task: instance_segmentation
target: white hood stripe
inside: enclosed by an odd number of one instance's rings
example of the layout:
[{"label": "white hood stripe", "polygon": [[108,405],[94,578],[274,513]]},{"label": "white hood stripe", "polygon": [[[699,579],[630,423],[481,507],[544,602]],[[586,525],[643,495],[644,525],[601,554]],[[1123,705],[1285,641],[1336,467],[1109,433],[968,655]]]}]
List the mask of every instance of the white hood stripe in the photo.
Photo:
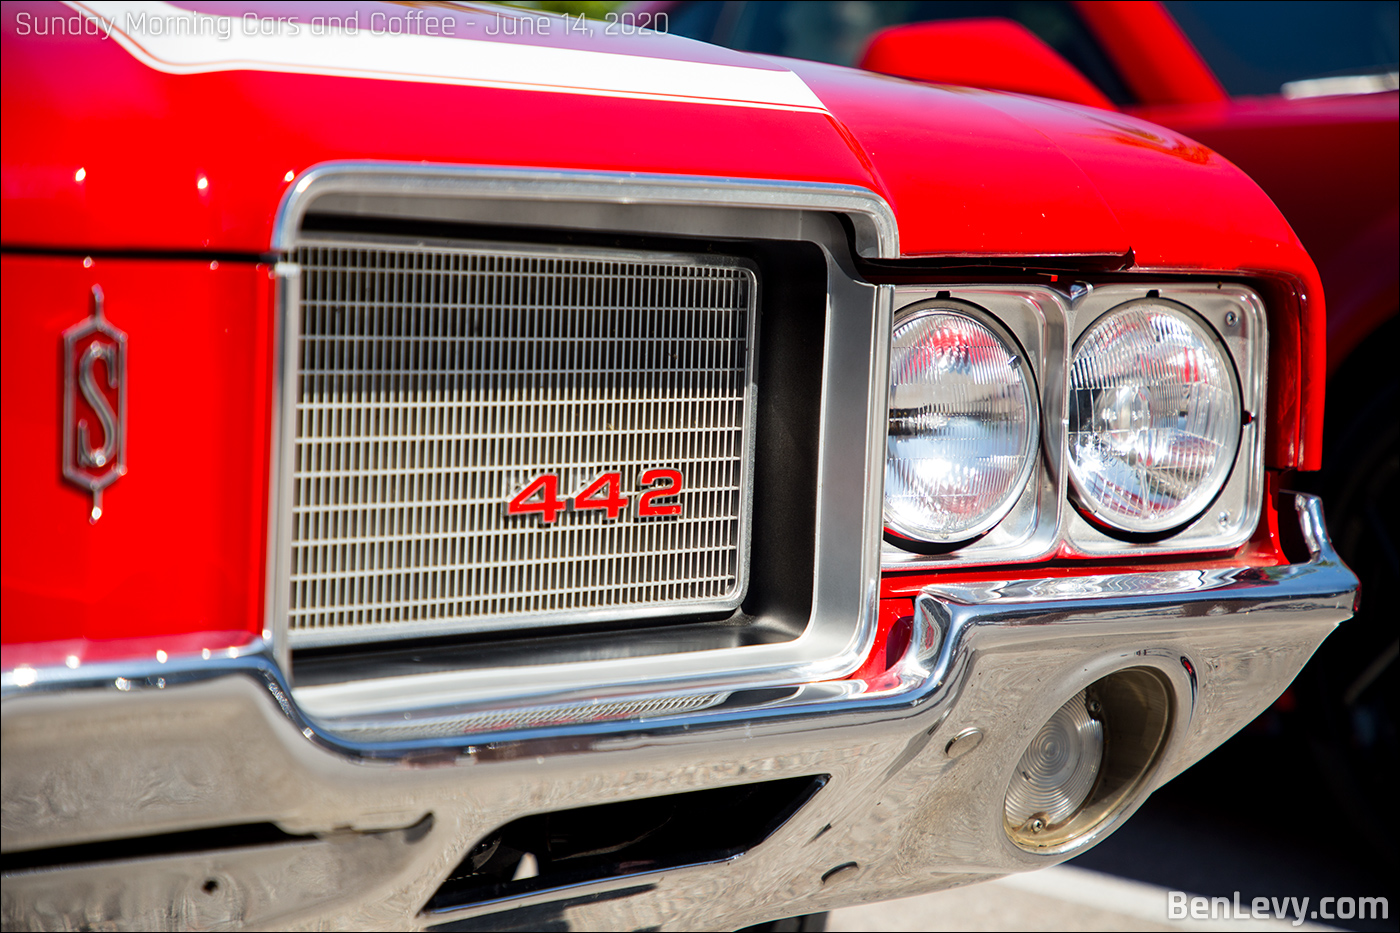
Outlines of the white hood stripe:
[{"label": "white hood stripe", "polygon": [[821,101],[798,76],[788,71],[685,61],[595,51],[423,35],[372,35],[364,28],[356,34],[340,29],[322,29],[313,35],[307,23],[300,23],[299,35],[248,36],[244,19],[195,13],[165,3],[88,0],[66,4],[97,21],[109,36],[145,65],[168,74],[192,74],[239,70],[344,76],[382,80],[461,85],[782,110],[827,112]]}]

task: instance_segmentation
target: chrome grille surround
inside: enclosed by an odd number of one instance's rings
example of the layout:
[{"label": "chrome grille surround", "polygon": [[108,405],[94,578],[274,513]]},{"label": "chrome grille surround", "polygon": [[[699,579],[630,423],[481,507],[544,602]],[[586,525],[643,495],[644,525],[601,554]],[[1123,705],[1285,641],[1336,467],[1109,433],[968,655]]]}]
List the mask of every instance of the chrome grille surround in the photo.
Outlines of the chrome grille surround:
[{"label": "chrome grille surround", "polygon": [[[336,236],[303,239],[293,258],[302,271],[295,381],[288,628],[292,645],[305,646],[734,609],[743,598],[747,575],[758,280],[752,263],[715,256]],[[505,503],[542,473],[558,475],[560,499],[574,495],[605,471],[619,471],[630,507],[614,520],[597,511],[565,511],[549,526],[534,515],[507,515]],[[651,468],[677,469],[685,476],[679,517],[638,518],[635,508],[643,472]]]},{"label": "chrome grille surround", "polygon": [[[264,638],[291,681],[292,697],[313,720],[341,723],[398,712],[411,717],[451,708],[459,711],[716,692],[837,679],[857,669],[875,634],[888,360],[885,343],[894,288],[863,281],[851,257],[898,258],[898,229],[889,206],[876,193],[855,186],[769,180],[389,162],[328,162],[308,169],[289,186],[277,214],[272,244],[282,257],[273,268],[276,315]],[[800,306],[776,290],[765,301],[764,323],[790,321],[789,334],[805,327],[817,338],[804,352],[818,388],[807,431],[810,481],[810,564],[768,567],[789,514],[754,503],[754,529],[776,515],[776,526],[753,539],[755,574],[783,572],[790,592],[809,587],[809,603],[789,594],[765,603],[760,596],[722,622],[698,615],[689,626],[614,625],[569,629],[558,650],[538,656],[535,641],[506,632],[483,640],[490,650],[478,658],[461,642],[443,663],[382,641],[336,654],[344,661],[333,677],[297,675],[304,642],[293,643],[289,626],[297,355],[301,268],[292,260],[303,243],[326,238],[326,230],[362,229],[382,222],[421,234],[442,223],[491,230],[491,240],[535,239],[539,233],[694,241],[707,250],[724,241],[750,244],[759,251],[792,245],[817,259],[812,285],[825,294],[824,304]],[[755,463],[770,473],[785,468],[764,434]]]}]

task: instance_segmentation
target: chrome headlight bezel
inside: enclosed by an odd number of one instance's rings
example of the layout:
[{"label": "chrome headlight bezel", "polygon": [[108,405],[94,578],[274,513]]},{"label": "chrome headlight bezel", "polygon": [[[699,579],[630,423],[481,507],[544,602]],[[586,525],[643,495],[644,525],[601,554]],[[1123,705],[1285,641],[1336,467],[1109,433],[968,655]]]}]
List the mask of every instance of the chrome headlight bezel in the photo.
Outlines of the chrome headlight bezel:
[{"label": "chrome headlight bezel", "polygon": [[[1037,379],[1026,359],[1026,352],[1007,328],[981,307],[968,302],[950,298],[939,297],[912,303],[898,310],[892,318],[891,333],[897,335],[904,328],[924,318],[945,315],[966,320],[989,334],[1010,357],[1010,366],[1019,378],[1019,387],[1025,407],[1025,437],[1019,452],[1020,463],[1002,495],[973,522],[955,531],[941,532],[925,527],[921,528],[905,518],[891,513],[889,506],[890,439],[887,434],[887,471],[884,522],[886,536],[904,549],[919,550],[929,547],[940,549],[967,543],[981,536],[1001,521],[1021,497],[1038,460],[1040,443],[1040,401]],[[896,350],[892,344],[890,386],[892,407],[895,376]]]},{"label": "chrome headlight bezel", "polygon": [[[1033,561],[1052,556],[1127,557],[1234,550],[1252,536],[1262,513],[1264,490],[1263,444],[1268,344],[1267,319],[1263,303],[1256,291],[1242,284],[1212,280],[1074,285],[1065,290],[1038,286],[979,285],[924,287],[895,286],[895,306],[898,310],[937,296],[976,304],[1009,331],[1025,350],[1041,395],[1041,451],[1031,477],[1021,495],[1000,522],[972,542],[951,546],[940,553],[916,552],[901,546],[887,533],[881,561],[885,570],[909,570]],[[1086,517],[1072,501],[1068,465],[1068,389],[1071,348],[1097,319],[1120,304],[1157,297],[1186,307],[1215,331],[1236,374],[1242,411],[1240,436],[1234,464],[1221,490],[1205,510],[1183,525],[1155,535],[1136,535],[1105,527]]]},{"label": "chrome headlight bezel", "polygon": [[902,314],[930,307],[972,308],[1023,352],[1038,409],[1037,442],[1025,480],[998,519],[973,539],[941,545],[904,540],[886,525],[882,558],[886,567],[942,566],[950,561],[992,563],[1029,559],[1043,555],[1055,546],[1057,504],[1062,495],[1062,429],[1064,402],[1062,368],[1049,368],[1049,360],[1064,358],[1065,318],[1056,292],[1039,286],[980,286],[958,287],[897,287],[892,321]]},{"label": "chrome headlight bezel", "polygon": [[1236,375],[1242,412],[1240,434],[1233,465],[1222,487],[1202,512],[1162,534],[1144,536],[1103,528],[1070,504],[1065,507],[1063,534],[1069,553],[1100,557],[1229,550],[1244,544],[1254,532],[1262,511],[1264,489],[1263,442],[1266,396],[1268,330],[1263,302],[1255,291],[1243,285],[1216,281],[1149,285],[1114,284],[1094,288],[1074,302],[1068,337],[1072,347],[1101,316],[1124,304],[1143,299],[1161,299],[1186,307],[1214,331]]}]

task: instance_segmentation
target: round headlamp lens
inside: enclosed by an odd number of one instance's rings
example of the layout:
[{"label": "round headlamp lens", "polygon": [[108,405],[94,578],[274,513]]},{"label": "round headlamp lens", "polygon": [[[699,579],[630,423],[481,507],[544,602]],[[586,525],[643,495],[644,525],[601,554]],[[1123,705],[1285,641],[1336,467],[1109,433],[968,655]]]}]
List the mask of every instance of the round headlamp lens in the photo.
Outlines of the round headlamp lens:
[{"label": "round headlamp lens", "polygon": [[1151,298],[1123,304],[1097,320],[1077,341],[1071,365],[1068,422],[1070,473],[1079,502],[1099,521],[1130,533],[1157,533],[1177,528],[1199,515],[1217,495],[1231,472],[1240,441],[1241,401],[1235,371],[1222,345],[1207,325],[1184,306]]},{"label": "round headlamp lens", "polygon": [[1034,385],[1023,358],[1011,338],[971,309],[951,308],[945,305],[910,309],[898,315],[893,331],[885,496],[885,524],[896,537],[935,544],[969,540],[994,526],[1011,508],[1027,482],[1034,463],[1038,422]]}]

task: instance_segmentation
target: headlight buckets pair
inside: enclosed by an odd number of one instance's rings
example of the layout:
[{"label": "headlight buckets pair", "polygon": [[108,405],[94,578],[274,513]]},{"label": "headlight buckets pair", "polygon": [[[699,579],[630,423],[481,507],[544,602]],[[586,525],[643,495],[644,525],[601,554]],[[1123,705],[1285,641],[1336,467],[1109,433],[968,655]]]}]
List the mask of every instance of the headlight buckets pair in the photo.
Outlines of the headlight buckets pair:
[{"label": "headlight buckets pair", "polygon": [[[1069,363],[1068,464],[1075,502],[1088,519],[1110,531],[1138,535],[1166,534],[1194,520],[1215,499],[1229,476],[1239,451],[1242,411],[1240,383],[1228,353],[1208,323],[1184,305],[1159,297],[1123,303],[1097,318],[1076,340]],[[998,524],[1023,492],[1038,454],[1040,419],[1037,388],[1020,346],[1003,326],[979,307],[952,298],[914,303],[897,314],[893,328],[884,520],[893,540],[947,546],[970,541]]]}]

